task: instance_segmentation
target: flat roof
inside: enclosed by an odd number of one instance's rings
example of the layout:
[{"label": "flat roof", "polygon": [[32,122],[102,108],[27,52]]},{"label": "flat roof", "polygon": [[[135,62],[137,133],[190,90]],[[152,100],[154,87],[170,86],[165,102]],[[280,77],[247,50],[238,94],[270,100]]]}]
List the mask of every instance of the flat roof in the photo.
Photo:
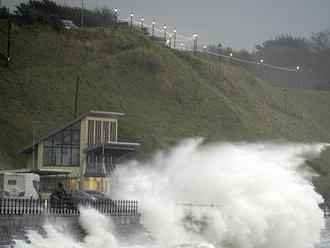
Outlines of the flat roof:
[{"label": "flat roof", "polygon": [[52,132],[45,136],[44,136],[36,141],[32,144],[27,146],[20,150],[19,149],[19,153],[23,154],[32,152],[33,148],[33,147],[59,132],[68,127],[79,121],[88,117],[108,118],[111,118],[118,119],[124,116],[124,113],[111,112],[99,111],[90,111],[88,112],[83,114],[73,120],[61,127]]},{"label": "flat roof", "polygon": [[134,151],[138,147],[141,145],[139,143],[121,142],[116,142],[108,141],[110,142],[102,143],[84,149],[83,152],[88,153],[99,151],[103,149],[103,148],[106,150],[113,150],[117,152],[119,156],[120,156],[126,153]]},{"label": "flat roof", "polygon": [[107,149],[107,148],[117,149],[131,150],[135,150],[136,148],[140,146],[140,144],[139,143],[125,142],[119,142],[109,141],[107,142],[98,144],[91,147],[86,148],[82,151],[87,152],[103,148],[103,147]]},{"label": "flat roof", "polygon": [[20,169],[2,170],[1,169],[0,174],[5,173],[32,173],[40,175],[66,175],[71,173],[71,171],[62,169],[34,169],[22,168],[24,169]]}]

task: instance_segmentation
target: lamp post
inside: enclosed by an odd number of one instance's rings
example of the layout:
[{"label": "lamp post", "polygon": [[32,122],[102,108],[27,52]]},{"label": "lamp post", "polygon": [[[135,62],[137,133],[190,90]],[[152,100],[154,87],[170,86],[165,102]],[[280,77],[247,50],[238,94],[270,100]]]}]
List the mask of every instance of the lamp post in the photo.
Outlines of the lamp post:
[{"label": "lamp post", "polygon": [[134,14],[132,11],[130,14],[130,23],[131,31],[133,28],[133,20]]},{"label": "lamp post", "polygon": [[171,48],[171,46],[172,34],[169,34],[169,48]]},{"label": "lamp post", "polygon": [[194,54],[198,53],[197,52],[197,41],[198,35],[196,32],[193,36],[194,40]]},{"label": "lamp post", "polygon": [[116,8],[114,9],[115,15],[115,28],[117,28],[117,16],[118,8]]},{"label": "lamp post", "polygon": [[204,44],[203,49],[204,55],[206,52],[206,44],[205,46]]},{"label": "lamp post", "polygon": [[233,57],[233,53],[230,53],[230,57]]},{"label": "lamp post", "polygon": [[177,32],[176,28],[174,28],[174,49],[176,49],[176,34]]},{"label": "lamp post", "polygon": [[145,18],[141,17],[141,30],[143,30],[144,26],[144,19]]},{"label": "lamp post", "polygon": [[260,59],[261,67],[262,75],[262,79],[264,79],[264,67],[263,69],[264,60],[262,59]]},{"label": "lamp post", "polygon": [[300,88],[300,66],[296,66],[297,76],[297,88]]},{"label": "lamp post", "polygon": [[165,23],[164,28],[164,37],[165,47],[166,45],[166,33],[167,27]]},{"label": "lamp post", "polygon": [[181,52],[183,49],[184,44],[182,43],[180,44]]},{"label": "lamp post", "polygon": [[154,39],[154,32],[155,24],[155,20],[153,20],[152,23],[152,39]]},{"label": "lamp post", "polygon": [[85,0],[81,0],[81,26],[82,28],[84,23],[83,22],[84,20],[83,15],[84,1]]},{"label": "lamp post", "polygon": [[8,26],[7,41],[7,66],[9,66],[10,60],[10,54],[11,38],[11,19],[9,9],[8,10]]}]

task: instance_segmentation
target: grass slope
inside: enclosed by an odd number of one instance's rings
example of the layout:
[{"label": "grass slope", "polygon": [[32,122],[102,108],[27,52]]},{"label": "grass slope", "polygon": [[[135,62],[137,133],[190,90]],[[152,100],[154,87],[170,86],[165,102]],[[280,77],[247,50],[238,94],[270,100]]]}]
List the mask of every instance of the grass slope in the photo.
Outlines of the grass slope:
[{"label": "grass slope", "polygon": [[[37,121],[37,136],[41,136],[71,120],[73,115],[76,77],[80,77],[79,113],[94,110],[124,112],[127,116],[119,122],[119,139],[123,141],[138,141],[143,145],[136,155],[142,158],[147,156],[157,149],[163,149],[185,137],[202,136],[208,141],[252,141],[280,139],[288,139],[294,141],[308,141],[327,142],[330,137],[329,132],[330,114],[326,104],[330,101],[328,92],[289,89],[288,94],[288,111],[303,116],[303,119],[287,116],[283,111],[284,98],[282,89],[274,88],[240,67],[224,65],[222,71],[213,71],[205,66],[197,59],[186,54],[170,50],[153,43],[142,34],[123,29],[88,28],[76,31],[65,31],[58,33],[48,27],[13,25],[12,55],[10,68],[0,67],[0,158],[2,167],[21,167],[24,158],[17,154],[18,149],[31,142],[33,121]],[[0,52],[4,53],[6,44],[4,34],[6,29],[4,21],[0,20]],[[314,166],[324,173],[321,180],[327,180],[326,158],[321,158]],[[317,186],[325,192],[328,185],[322,182]]]}]

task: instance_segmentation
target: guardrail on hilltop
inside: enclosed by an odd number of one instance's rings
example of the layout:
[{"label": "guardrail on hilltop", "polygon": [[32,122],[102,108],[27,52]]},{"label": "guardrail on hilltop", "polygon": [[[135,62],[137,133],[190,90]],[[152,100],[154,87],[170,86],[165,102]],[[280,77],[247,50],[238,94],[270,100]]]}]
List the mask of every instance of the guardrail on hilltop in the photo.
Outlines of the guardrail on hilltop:
[{"label": "guardrail on hilltop", "polygon": [[80,215],[79,207],[88,207],[93,208],[103,214],[108,215],[134,215],[138,213],[138,202],[133,200],[99,200],[95,201],[89,200],[73,200],[53,201],[45,200],[23,199],[9,199],[5,199],[0,199],[0,216],[3,215],[42,215],[51,214],[49,215],[57,214]]}]

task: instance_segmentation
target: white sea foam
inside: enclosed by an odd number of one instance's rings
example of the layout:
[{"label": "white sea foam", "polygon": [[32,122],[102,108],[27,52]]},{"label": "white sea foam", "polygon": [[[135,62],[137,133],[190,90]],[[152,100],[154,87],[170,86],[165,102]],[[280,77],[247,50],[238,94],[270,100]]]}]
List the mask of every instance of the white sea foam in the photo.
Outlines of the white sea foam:
[{"label": "white sea foam", "polygon": [[[217,144],[202,146],[201,139],[191,139],[183,142],[169,152],[157,154],[153,160],[143,164],[132,162],[118,169],[117,174],[118,181],[116,189],[116,194],[121,197],[138,199],[143,216],[143,223],[155,236],[159,244],[174,245],[195,242],[205,242],[214,244],[218,247],[261,248],[309,248],[319,241],[320,230],[324,223],[323,214],[318,206],[322,201],[322,197],[316,193],[310,180],[311,174],[303,165],[305,160],[319,155],[325,145],[281,144],[249,144],[245,143],[233,144]],[[215,204],[215,207],[182,207],[181,203],[191,203],[197,205]],[[188,216],[183,226],[182,221],[187,215],[188,210]]]},{"label": "white sea foam", "polygon": [[[204,248],[310,248],[319,241],[320,231],[324,223],[323,214],[318,206],[322,201],[322,197],[316,193],[310,180],[312,173],[303,165],[306,159],[318,156],[325,146],[321,144],[308,145],[300,144],[274,144],[222,143],[203,146],[200,139],[188,139],[169,151],[157,153],[153,159],[144,163],[132,161],[118,168],[115,177],[117,182],[114,188],[114,195],[121,199],[139,199],[139,209],[142,213],[142,221],[154,238],[153,247]],[[120,247],[111,231],[111,225],[107,218],[93,210],[82,210],[80,221],[88,236],[81,242],[74,240],[67,229],[49,224],[45,226],[48,237],[44,238],[35,232],[30,232],[28,236],[31,242],[28,246],[20,242],[18,247],[72,247],[76,248],[95,247]],[[146,247],[149,245],[136,243],[133,247]],[[181,204],[191,204],[196,205],[210,205],[186,207]]]},{"label": "white sea foam", "polygon": [[81,226],[87,234],[83,241],[78,241],[72,237],[70,228],[64,223],[61,225],[51,223],[47,223],[44,227],[47,235],[44,237],[35,231],[29,231],[28,235],[30,243],[28,244],[23,241],[16,241],[16,246],[20,248],[25,248],[29,247],[38,248],[57,248],[61,247],[70,248],[103,248],[105,247],[114,248],[118,247],[116,240],[112,233],[112,226],[110,220],[105,216],[101,214],[94,209],[80,208],[80,212],[81,214],[79,220]]}]

